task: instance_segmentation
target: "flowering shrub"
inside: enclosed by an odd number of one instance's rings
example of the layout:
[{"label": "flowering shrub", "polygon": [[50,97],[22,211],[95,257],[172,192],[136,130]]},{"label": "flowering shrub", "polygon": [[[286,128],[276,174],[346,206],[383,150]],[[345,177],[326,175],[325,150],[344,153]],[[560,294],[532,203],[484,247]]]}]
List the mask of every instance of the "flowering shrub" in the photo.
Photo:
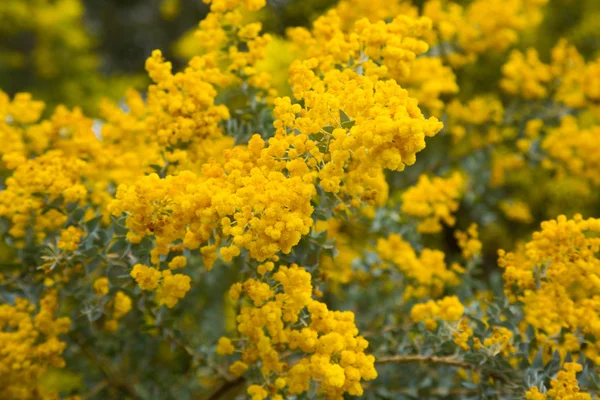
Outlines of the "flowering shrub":
[{"label": "flowering shrub", "polygon": [[[186,34],[177,45],[188,63],[180,70],[155,49],[144,64],[151,83],[143,90],[127,89],[118,104],[106,98],[98,103],[98,118],[87,116],[88,100],[107,93],[98,87],[82,107],[49,106],[29,93],[0,93],[0,385],[1,399],[184,398],[272,400],[350,397],[409,399],[414,398],[593,399],[600,391],[600,219],[596,219],[600,197],[600,58],[563,38],[546,50],[530,38],[543,36],[553,0],[391,1],[340,0],[306,27],[288,27],[284,37],[262,31],[267,0],[204,0],[209,11],[192,35]],[[0,34],[31,30],[42,37],[51,12],[64,17],[64,30],[52,34],[84,53],[91,50],[83,32],[79,1],[40,2],[29,19],[27,6],[9,0],[0,10],[9,22]],[[51,42],[41,40],[35,50],[38,74],[57,73],[62,61],[52,59]],[[160,14],[169,21],[182,11],[179,1],[161,1]]]}]

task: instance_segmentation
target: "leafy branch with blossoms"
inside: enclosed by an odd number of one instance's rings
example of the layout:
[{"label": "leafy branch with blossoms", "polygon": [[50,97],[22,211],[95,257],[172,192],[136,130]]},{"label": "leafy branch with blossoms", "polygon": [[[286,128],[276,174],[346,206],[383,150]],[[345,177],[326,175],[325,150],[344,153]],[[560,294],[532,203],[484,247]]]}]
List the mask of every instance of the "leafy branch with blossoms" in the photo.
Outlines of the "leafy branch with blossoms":
[{"label": "leafy branch with blossoms", "polygon": [[[262,32],[266,14],[275,6],[263,0],[203,0],[209,10],[192,34],[181,39],[188,59],[182,69],[155,49],[144,63],[150,83],[143,89],[124,90],[120,104],[107,99],[98,102],[96,116],[59,104],[53,111],[29,93],[0,93],[0,284],[0,397],[10,399],[300,399],[365,397],[371,399],[594,399],[600,392],[600,219],[594,218],[599,203],[600,61],[563,38],[545,51],[526,44],[531,31],[543,35],[552,0],[394,1],[340,0],[305,27],[287,27],[285,36]],[[16,22],[23,18],[22,9],[11,1],[4,12]],[[163,2],[160,11],[175,16],[179,2]],[[15,23],[11,29],[40,29]]]}]

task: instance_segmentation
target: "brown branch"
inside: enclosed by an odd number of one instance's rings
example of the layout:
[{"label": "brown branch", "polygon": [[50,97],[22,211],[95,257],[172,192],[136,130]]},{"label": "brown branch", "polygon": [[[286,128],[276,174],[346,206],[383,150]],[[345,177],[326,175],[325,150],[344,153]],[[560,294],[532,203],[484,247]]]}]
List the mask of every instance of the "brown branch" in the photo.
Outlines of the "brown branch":
[{"label": "brown branch", "polygon": [[491,371],[482,371],[480,367],[469,363],[463,360],[450,357],[442,357],[430,355],[398,355],[396,356],[387,356],[376,358],[375,363],[378,364],[390,364],[394,363],[398,364],[413,363],[420,363],[431,364],[446,365],[471,370],[482,374],[504,383],[509,383],[510,381],[506,376],[495,373]]},{"label": "brown branch", "polygon": [[380,364],[397,363],[401,364],[404,363],[421,363],[438,364],[449,365],[461,368],[470,369],[474,369],[474,366],[464,361],[453,358],[448,357],[444,357],[421,355],[398,355],[396,356],[392,356],[382,357],[376,358],[376,364]]},{"label": "brown branch", "polygon": [[242,377],[229,381],[225,382],[220,386],[211,394],[205,400],[217,400],[221,398],[227,394],[231,391],[234,390],[246,382],[246,380]]}]

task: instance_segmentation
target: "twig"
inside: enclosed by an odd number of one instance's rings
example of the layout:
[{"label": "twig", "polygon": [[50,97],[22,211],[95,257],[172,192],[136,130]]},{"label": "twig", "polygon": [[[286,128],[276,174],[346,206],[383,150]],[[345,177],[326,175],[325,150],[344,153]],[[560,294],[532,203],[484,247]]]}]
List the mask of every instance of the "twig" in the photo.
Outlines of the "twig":
[{"label": "twig", "polygon": [[399,355],[395,356],[382,357],[376,358],[376,364],[400,363],[423,363],[438,364],[449,365],[461,368],[470,369],[474,369],[474,366],[464,361],[453,358],[448,357],[444,357],[421,355]]},{"label": "twig", "polygon": [[105,382],[112,387],[113,387],[121,393],[134,399],[138,399],[140,398],[134,389],[113,374],[109,367],[109,364],[101,361],[96,356],[83,342],[77,338],[74,338],[74,340],[92,363],[99,369],[106,378]]},{"label": "twig", "polygon": [[206,400],[217,400],[221,398],[231,391],[245,383],[245,380],[242,376],[234,380],[225,382],[212,393]]},{"label": "twig", "polygon": [[445,365],[472,370],[488,376],[504,383],[510,383],[509,379],[503,375],[495,373],[491,371],[482,371],[480,367],[469,363],[463,360],[450,357],[442,357],[430,355],[398,355],[396,356],[389,356],[376,358],[375,364],[388,364],[395,363],[399,364],[408,363],[421,363]]},{"label": "twig", "polygon": [[87,393],[81,396],[82,400],[85,400],[93,398],[96,395],[102,391],[105,387],[109,385],[109,382],[106,380],[104,380],[98,384]]}]

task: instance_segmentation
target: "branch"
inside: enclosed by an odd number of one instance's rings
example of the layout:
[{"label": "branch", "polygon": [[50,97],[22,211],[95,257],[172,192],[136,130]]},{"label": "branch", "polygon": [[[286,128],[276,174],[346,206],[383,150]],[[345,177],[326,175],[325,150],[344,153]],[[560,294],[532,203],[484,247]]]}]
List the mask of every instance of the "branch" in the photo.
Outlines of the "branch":
[{"label": "branch", "polygon": [[395,356],[389,356],[376,358],[375,363],[378,364],[389,364],[394,363],[398,364],[413,363],[420,363],[445,365],[472,370],[477,372],[485,376],[486,375],[494,379],[504,383],[509,383],[510,381],[506,376],[490,371],[482,371],[481,367],[474,365],[462,360],[450,357],[442,357],[430,355],[399,355]]},{"label": "branch", "polygon": [[228,393],[233,390],[245,383],[246,381],[242,376],[234,380],[227,381],[219,387],[209,396],[208,396],[206,400],[217,400],[223,397]]},{"label": "branch", "polygon": [[376,364],[382,364],[395,363],[399,364],[406,363],[421,363],[438,364],[449,365],[461,368],[470,369],[474,369],[474,366],[464,361],[453,358],[448,357],[444,357],[421,355],[399,355],[395,356],[382,357],[376,358]]}]

